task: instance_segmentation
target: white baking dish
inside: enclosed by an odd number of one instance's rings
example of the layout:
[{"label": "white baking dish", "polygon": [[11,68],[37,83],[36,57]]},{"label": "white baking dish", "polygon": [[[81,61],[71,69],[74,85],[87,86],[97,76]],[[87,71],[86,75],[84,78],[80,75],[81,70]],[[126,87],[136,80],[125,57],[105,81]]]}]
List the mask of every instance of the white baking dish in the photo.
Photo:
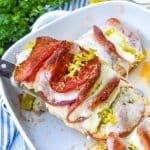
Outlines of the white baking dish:
[{"label": "white baking dish", "polygon": [[[28,41],[38,36],[45,35],[51,36],[60,39],[67,39],[72,40],[76,39],[81,35],[91,28],[95,24],[103,24],[106,19],[112,17],[117,17],[125,24],[129,26],[135,30],[139,33],[143,44],[146,49],[150,51],[150,15],[149,11],[133,3],[129,2],[114,1],[110,2],[100,3],[95,5],[91,5],[75,11],[66,16],[51,23],[43,27],[39,30],[29,34],[14,44],[5,54],[2,58],[11,62],[15,62],[15,53],[21,50],[24,44]],[[45,113],[40,116],[36,116],[33,114],[28,117],[34,118],[33,122],[25,121],[20,115],[20,113],[17,96],[17,91],[10,83],[7,79],[0,78],[2,89],[2,93],[7,106],[16,125],[26,142],[31,149],[46,150],[70,150],[71,148],[75,150],[82,150],[86,149],[88,145],[91,145],[91,141],[87,140],[87,138],[76,131],[65,126],[63,122],[48,113]],[[145,95],[150,98],[150,87],[148,87],[145,81],[139,78],[138,73],[141,66],[139,66],[136,70],[131,73],[129,78],[134,85],[144,91]]]}]

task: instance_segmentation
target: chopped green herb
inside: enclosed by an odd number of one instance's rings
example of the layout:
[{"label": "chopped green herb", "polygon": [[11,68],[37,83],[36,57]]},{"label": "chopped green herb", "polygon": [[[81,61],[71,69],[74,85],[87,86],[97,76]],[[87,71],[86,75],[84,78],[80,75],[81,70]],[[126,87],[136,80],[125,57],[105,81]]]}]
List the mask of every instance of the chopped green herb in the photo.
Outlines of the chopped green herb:
[{"label": "chopped green herb", "polygon": [[75,73],[80,70],[80,68],[83,62],[85,62],[89,61],[93,59],[95,55],[95,50],[90,48],[88,52],[80,52],[75,55],[73,59],[72,64],[71,62],[68,68],[68,73],[69,71],[68,76],[72,78],[73,76],[74,78]]},{"label": "chopped green herb", "polygon": [[130,143],[128,147],[128,150],[138,150],[136,146]]},{"label": "chopped green herb", "polygon": [[115,124],[116,120],[115,119],[114,113],[113,113],[112,109],[108,108],[103,109],[100,113],[99,111],[98,115],[101,119],[100,124],[100,125],[109,123],[114,124]]}]

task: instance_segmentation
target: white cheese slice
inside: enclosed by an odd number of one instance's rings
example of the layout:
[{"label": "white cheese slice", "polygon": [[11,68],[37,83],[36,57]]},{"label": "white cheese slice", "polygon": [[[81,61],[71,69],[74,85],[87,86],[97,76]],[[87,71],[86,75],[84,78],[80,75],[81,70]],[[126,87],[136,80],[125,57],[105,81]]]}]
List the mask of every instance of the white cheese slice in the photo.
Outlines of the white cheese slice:
[{"label": "white cheese slice", "polygon": [[32,48],[28,49],[22,51],[18,54],[16,56],[16,65],[18,65],[24,61],[28,58],[32,50]]}]

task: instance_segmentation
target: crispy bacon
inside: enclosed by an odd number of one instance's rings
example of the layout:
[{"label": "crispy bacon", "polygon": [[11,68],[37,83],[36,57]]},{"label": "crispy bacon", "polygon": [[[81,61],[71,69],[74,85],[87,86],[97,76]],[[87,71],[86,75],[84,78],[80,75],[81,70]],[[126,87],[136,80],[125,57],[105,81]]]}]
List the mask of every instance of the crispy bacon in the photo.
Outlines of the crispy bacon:
[{"label": "crispy bacon", "polygon": [[94,35],[97,41],[101,43],[99,44],[101,44],[105,47],[107,51],[114,54],[114,55],[119,57],[122,58],[118,53],[114,45],[111,41],[107,40],[107,39],[100,28],[95,25],[93,27]]},{"label": "crispy bacon", "polygon": [[137,132],[140,138],[141,142],[143,145],[145,149],[146,150],[150,150],[150,135],[140,126],[137,128]]},{"label": "crispy bacon", "polygon": [[29,81],[34,80],[35,76],[37,72],[43,64],[43,63],[47,58],[51,56],[54,51],[59,49],[59,48],[62,44],[56,40],[52,38],[48,37],[40,37],[38,38],[37,38],[35,46],[34,46],[32,51],[29,57],[18,66],[17,65],[15,70],[14,77],[15,80],[20,82],[23,81]]},{"label": "crispy bacon", "polygon": [[[71,78],[67,76],[65,76],[67,69],[71,59],[68,60],[69,57],[67,55],[67,54],[61,57],[60,58],[54,69],[53,73],[52,71],[52,76],[50,80],[50,84],[53,89],[58,92],[63,93],[73,90],[79,87],[83,84],[87,82],[88,81],[93,80],[93,78],[99,74],[100,67],[100,63],[98,57],[94,56],[96,57],[92,60],[84,63],[82,67],[79,69],[81,70],[76,73],[75,77]],[[59,71],[59,76],[58,73],[58,69]],[[67,57],[65,57],[66,55]],[[60,71],[61,68],[61,72]],[[61,64],[61,67],[60,66]]]},{"label": "crispy bacon", "polygon": [[44,100],[47,104],[55,106],[63,106],[70,105],[76,101],[74,100],[68,100],[70,101],[66,100],[59,101],[51,100],[47,99],[47,98],[44,94],[44,93],[40,91],[39,94],[43,101]]},{"label": "crispy bacon", "polygon": [[109,18],[106,22],[107,24],[113,26],[118,27],[122,24],[121,23],[117,18]]},{"label": "crispy bacon", "polygon": [[[71,54],[72,57],[72,54],[67,52],[69,52],[72,48],[73,44],[73,43],[66,41],[62,41],[61,44],[62,42],[62,46],[59,47],[59,50],[53,52],[53,53],[44,63],[41,69],[44,70],[49,70],[50,72],[53,71],[54,67],[58,66],[55,64],[58,64],[58,60],[62,55],[66,55],[66,53],[68,57],[69,55],[69,59]],[[59,74],[60,68],[62,68],[63,65],[61,64],[60,63],[59,68],[56,69],[58,74]]]},{"label": "crispy bacon", "polygon": [[111,81],[110,80],[106,86],[105,84],[105,86],[96,96],[89,104],[89,108],[92,109],[94,109],[97,105],[106,100],[118,85],[120,81],[120,78],[118,77],[114,77]]},{"label": "crispy bacon", "polygon": [[108,150],[127,150],[126,146],[125,145],[122,141],[120,137],[116,134],[112,132],[110,133],[109,134],[107,140],[107,146]]},{"label": "crispy bacon", "polygon": [[75,102],[75,103],[72,104],[69,108],[67,116],[67,121],[71,123],[74,123],[81,122],[88,118],[89,117],[82,117],[82,116],[75,119],[76,120],[72,120],[71,121],[70,116],[73,112],[74,110],[75,112],[75,110],[85,99],[88,93],[94,84],[97,79],[99,75],[97,75],[99,74],[95,75],[95,77],[91,80],[86,83],[82,88],[80,94],[79,92],[79,97],[78,98]]}]

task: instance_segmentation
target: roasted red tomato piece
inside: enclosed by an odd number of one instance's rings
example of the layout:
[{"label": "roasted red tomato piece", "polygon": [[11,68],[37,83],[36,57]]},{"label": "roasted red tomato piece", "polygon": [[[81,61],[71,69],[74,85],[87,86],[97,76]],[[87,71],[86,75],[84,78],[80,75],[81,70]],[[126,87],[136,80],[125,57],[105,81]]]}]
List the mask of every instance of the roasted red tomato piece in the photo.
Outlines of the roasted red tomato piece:
[{"label": "roasted red tomato piece", "polygon": [[70,90],[66,90],[64,89],[65,85],[64,86],[65,82],[65,78],[64,76],[68,69],[68,65],[69,65],[73,58],[73,54],[63,51],[65,52],[62,52],[60,57],[57,60],[54,66],[54,68],[52,72],[52,75],[50,79],[50,85],[54,90],[58,92],[63,92],[61,91],[66,92]]},{"label": "roasted red tomato piece", "polygon": [[114,90],[118,85],[120,81],[120,78],[118,77],[114,77],[111,81],[107,82],[109,83],[105,85],[105,86],[96,96],[89,104],[89,108],[92,109],[93,109],[99,104],[108,98]]},{"label": "roasted red tomato piece", "polygon": [[102,141],[107,139],[100,133],[92,133],[89,131],[87,131],[86,134],[96,141]]},{"label": "roasted red tomato piece", "polygon": [[[75,89],[79,87],[86,82],[92,80],[95,75],[99,74],[100,63],[98,58],[96,56],[90,61],[83,63],[83,64],[80,69],[76,74],[75,77],[71,78],[72,77],[65,76],[67,69],[67,67],[71,61],[69,62],[67,57],[64,57],[62,56],[55,67],[53,72],[54,72],[51,79],[50,80],[50,84],[51,86],[55,91],[64,93]],[[58,71],[56,70],[60,70],[58,76]]]}]

